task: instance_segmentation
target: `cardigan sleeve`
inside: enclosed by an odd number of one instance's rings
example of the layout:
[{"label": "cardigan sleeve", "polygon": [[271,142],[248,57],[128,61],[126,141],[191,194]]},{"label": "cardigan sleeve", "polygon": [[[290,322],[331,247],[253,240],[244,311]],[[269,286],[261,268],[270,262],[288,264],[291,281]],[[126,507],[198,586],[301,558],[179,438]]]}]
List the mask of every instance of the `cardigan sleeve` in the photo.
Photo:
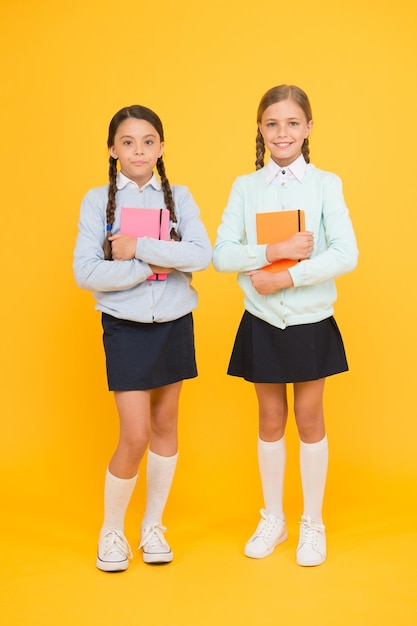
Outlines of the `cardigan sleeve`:
[{"label": "cardigan sleeve", "polygon": [[351,271],[357,266],[358,252],[356,238],[343,194],[342,183],[339,177],[333,174],[327,173],[323,191],[321,217],[319,231],[314,233],[315,239],[315,249],[312,257],[293,266],[289,270],[295,287],[317,284]]},{"label": "cardigan sleeve", "polygon": [[250,217],[250,196],[245,185],[245,177],[239,177],[234,183],[231,190],[227,205],[223,213],[222,220],[217,232],[217,237],[213,252],[213,264],[216,270],[223,272],[244,272],[254,270],[269,264],[266,255],[266,245],[248,244],[246,231]]}]

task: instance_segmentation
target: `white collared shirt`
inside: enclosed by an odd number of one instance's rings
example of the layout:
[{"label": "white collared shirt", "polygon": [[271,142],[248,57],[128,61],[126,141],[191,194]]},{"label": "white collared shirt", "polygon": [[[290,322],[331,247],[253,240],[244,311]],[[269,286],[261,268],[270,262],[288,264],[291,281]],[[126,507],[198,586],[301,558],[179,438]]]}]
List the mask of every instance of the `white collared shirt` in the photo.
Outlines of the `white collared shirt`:
[{"label": "white collared shirt", "polygon": [[116,181],[117,189],[120,190],[126,187],[132,187],[138,189],[141,194],[149,186],[151,186],[158,191],[162,190],[162,186],[160,181],[154,172],[150,180],[141,187],[134,181],[125,176],[120,170],[117,175]]},{"label": "white collared shirt", "polygon": [[266,184],[269,185],[276,178],[281,184],[289,181],[295,179],[299,180],[301,182],[306,172],[313,168],[312,164],[307,164],[302,154],[295,161],[288,166],[280,167],[271,157],[265,167],[265,172]]}]

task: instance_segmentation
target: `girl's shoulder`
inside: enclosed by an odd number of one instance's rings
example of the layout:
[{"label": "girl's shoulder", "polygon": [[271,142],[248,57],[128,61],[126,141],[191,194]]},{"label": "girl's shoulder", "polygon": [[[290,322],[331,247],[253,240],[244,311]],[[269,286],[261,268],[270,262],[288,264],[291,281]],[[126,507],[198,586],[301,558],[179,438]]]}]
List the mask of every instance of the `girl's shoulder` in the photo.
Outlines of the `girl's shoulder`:
[{"label": "girl's shoulder", "polygon": [[188,192],[189,194],[189,190],[187,186],[178,184],[170,184],[171,189],[173,193],[179,194]]},{"label": "girl's shoulder", "polygon": [[175,184],[171,184],[170,186],[174,197],[181,197],[191,195],[191,193],[188,187],[184,185]]},{"label": "girl's shoulder", "polygon": [[109,184],[107,184],[102,186],[91,188],[85,193],[84,198],[92,200],[100,200],[104,198],[107,199],[108,195],[108,192]]},{"label": "girl's shoulder", "polygon": [[307,174],[315,178],[324,182],[328,181],[329,182],[335,182],[341,180],[339,176],[335,173],[327,170],[321,169],[312,164],[309,164],[306,173]]},{"label": "girl's shoulder", "polygon": [[170,185],[175,205],[179,208],[185,204],[189,204],[190,202],[195,203],[194,197],[188,187],[184,185],[172,184]]},{"label": "girl's shoulder", "polygon": [[265,168],[261,168],[261,169],[251,172],[237,176],[234,181],[234,186],[250,186],[258,183],[265,180]]}]

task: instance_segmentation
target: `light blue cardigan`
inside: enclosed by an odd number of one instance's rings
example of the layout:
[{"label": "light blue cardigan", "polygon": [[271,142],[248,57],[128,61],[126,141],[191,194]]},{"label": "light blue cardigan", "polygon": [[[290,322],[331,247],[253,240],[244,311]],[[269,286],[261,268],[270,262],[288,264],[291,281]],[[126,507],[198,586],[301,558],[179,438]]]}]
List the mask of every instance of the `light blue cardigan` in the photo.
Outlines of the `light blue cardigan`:
[{"label": "light blue cardigan", "polygon": [[[268,166],[248,175],[237,178],[233,185],[218,231],[213,253],[213,265],[219,272],[238,272],[238,281],[244,293],[245,308],[252,314],[281,329],[288,326],[321,321],[334,313],[333,304],[337,296],[334,278],[354,269],[357,263],[358,253],[355,235],[343,195],[341,180],[336,175],[306,164],[302,156],[296,165],[297,176],[284,183],[276,178],[269,180]],[[305,210],[306,230],[314,232],[315,247],[310,258],[297,264],[289,270],[295,286],[264,296],[258,294],[245,272],[263,267],[268,263],[266,256],[266,245],[258,245],[256,237],[256,212],[301,209]]]}]

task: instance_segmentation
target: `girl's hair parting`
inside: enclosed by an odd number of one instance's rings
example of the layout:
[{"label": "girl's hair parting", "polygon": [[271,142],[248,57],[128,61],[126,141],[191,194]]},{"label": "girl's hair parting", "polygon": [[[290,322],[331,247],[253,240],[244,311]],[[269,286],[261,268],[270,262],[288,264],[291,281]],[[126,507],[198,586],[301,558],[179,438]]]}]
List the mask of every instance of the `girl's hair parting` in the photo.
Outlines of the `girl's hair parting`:
[{"label": "girl's hair parting", "polygon": [[[114,145],[115,137],[118,128],[122,122],[129,118],[134,118],[147,121],[156,129],[162,143],[164,140],[164,133],[162,123],[158,115],[148,108],[140,105],[133,105],[124,108],[117,112],[113,117],[109,126],[107,145],[109,149]],[[109,178],[108,199],[106,211],[106,237],[104,241],[103,248],[106,260],[112,260],[110,237],[115,214],[117,185],[116,186],[117,172],[117,161],[114,157],[110,156],[109,161]],[[165,170],[165,167],[162,156],[157,159],[156,167],[160,177],[166,208],[169,210],[171,222],[177,223],[175,208],[172,192]],[[171,238],[179,240],[179,236],[173,227],[171,233]]]},{"label": "girl's hair parting", "polygon": [[[266,109],[273,104],[289,99],[298,104],[303,111],[308,123],[312,120],[312,113],[309,100],[305,92],[297,86],[283,84],[269,89],[263,96],[260,102],[257,113],[257,121],[258,125],[262,121],[262,117]],[[264,164],[265,146],[263,138],[258,126],[256,141],[256,159],[255,164],[257,170],[262,168]],[[309,142],[308,137],[303,140],[302,153],[306,162],[310,162]]]}]

